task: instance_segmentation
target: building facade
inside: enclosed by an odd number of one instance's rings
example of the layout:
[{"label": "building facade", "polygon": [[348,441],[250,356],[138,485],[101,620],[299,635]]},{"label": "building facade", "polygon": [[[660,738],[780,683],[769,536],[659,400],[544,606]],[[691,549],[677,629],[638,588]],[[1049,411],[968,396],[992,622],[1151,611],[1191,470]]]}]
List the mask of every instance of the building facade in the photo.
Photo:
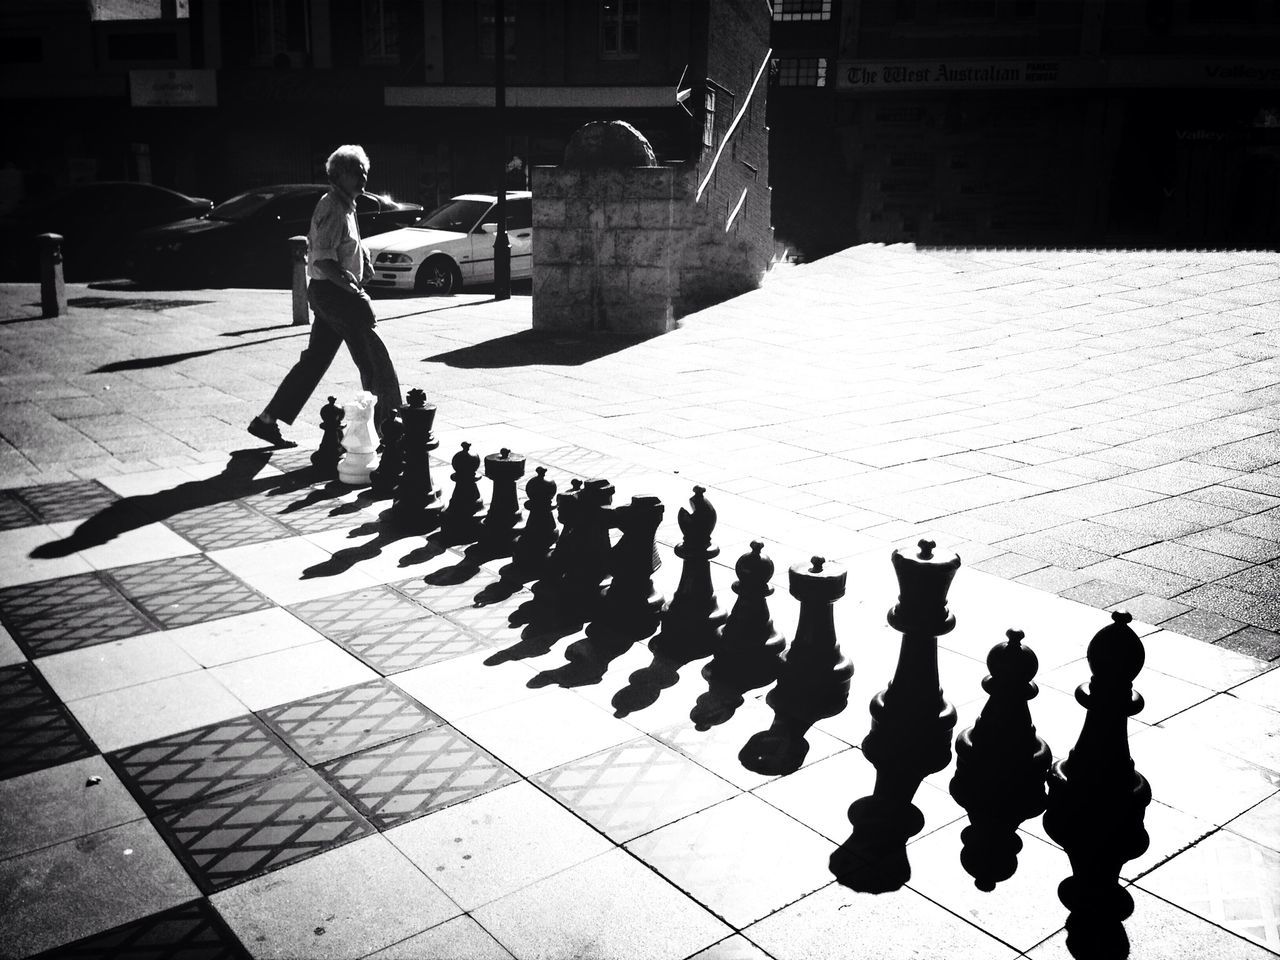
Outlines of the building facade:
[{"label": "building facade", "polygon": [[[770,94],[778,237],[816,255],[859,241],[913,241],[932,244],[1023,244],[1277,247],[1280,236],[1280,4],[1257,0],[775,0],[775,86]],[[813,162],[796,147],[806,129],[815,132]]]}]

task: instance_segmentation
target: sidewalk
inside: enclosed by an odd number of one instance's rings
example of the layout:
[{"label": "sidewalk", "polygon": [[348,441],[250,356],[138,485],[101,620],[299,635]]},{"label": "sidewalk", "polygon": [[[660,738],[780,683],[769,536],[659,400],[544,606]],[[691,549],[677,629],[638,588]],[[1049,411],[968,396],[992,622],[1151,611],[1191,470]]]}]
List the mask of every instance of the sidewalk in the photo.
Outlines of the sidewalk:
[{"label": "sidewalk", "polygon": [[73,285],[68,316],[41,321],[36,287],[0,286],[0,618],[0,745],[0,956],[25,956],[89,937],[97,947],[177,937],[261,956],[978,957],[1064,957],[1063,910],[1053,891],[1071,866],[1034,820],[1025,824],[1019,872],[990,895],[978,892],[957,862],[964,813],[946,793],[952,767],[926,779],[916,798],[927,825],[911,842],[908,886],[878,897],[833,883],[826,857],[849,837],[848,804],[869,790],[874,772],[860,752],[870,698],[891,679],[899,641],[882,618],[897,596],[887,554],[926,535],[964,559],[950,598],[960,626],[941,640],[942,687],[967,728],[982,705],[986,651],[1016,626],[1041,658],[1034,721],[1059,758],[1074,744],[1084,715],[1070,693],[1090,676],[1083,648],[1117,606],[1131,611],[1148,656],[1136,685],[1147,705],[1129,724],[1134,760],[1153,785],[1149,852],[1125,865],[1138,908],[1126,925],[1136,958],[1280,954],[1280,751],[1280,546],[1280,256],[1256,253],[960,251],[867,246],[772,275],[762,290],[688,318],[680,331],[638,344],[529,337],[529,298],[384,299],[374,304],[405,388],[421,386],[438,408],[435,480],[448,491],[448,460],[465,439],[481,454],[509,446],[556,478],[607,476],[621,503],[647,492],[664,500],[659,583],[669,597],[679,576],[677,511],[698,483],[718,510],[716,588],[728,607],[735,559],[758,537],[776,563],[773,619],[791,637],[798,607],[786,591],[786,567],[818,554],[849,567],[848,595],[836,604],[837,632],[857,671],[848,709],[811,730],[805,767],[779,779],[745,771],[737,750],[771,718],[758,689],[710,730],[690,724],[703,662],[669,663],[641,642],[602,661],[585,636],[539,637],[512,625],[529,592],[500,587],[498,562],[470,568],[462,552],[391,534],[377,519],[386,504],[298,473],[319,439],[318,407],[359,387],[344,356],[289,434],[303,446],[267,458],[243,431],[301,348],[306,331],[288,326],[288,291],[149,292]]}]

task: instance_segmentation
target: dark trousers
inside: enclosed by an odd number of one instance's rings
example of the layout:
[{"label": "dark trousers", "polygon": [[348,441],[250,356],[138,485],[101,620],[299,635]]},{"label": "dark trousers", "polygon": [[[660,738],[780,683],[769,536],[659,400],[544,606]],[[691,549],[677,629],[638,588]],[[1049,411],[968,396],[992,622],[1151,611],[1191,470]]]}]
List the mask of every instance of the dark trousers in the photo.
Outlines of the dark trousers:
[{"label": "dark trousers", "polygon": [[356,295],[326,280],[311,279],[308,288],[308,301],[314,313],[308,344],[281,383],[266,410],[277,419],[291,424],[310,398],[331,364],[340,345],[345,342],[360,376],[362,387],[376,396],[375,423],[380,426],[391,411],[403,404],[399,381],[388,351],[376,330],[376,319],[367,295]]}]

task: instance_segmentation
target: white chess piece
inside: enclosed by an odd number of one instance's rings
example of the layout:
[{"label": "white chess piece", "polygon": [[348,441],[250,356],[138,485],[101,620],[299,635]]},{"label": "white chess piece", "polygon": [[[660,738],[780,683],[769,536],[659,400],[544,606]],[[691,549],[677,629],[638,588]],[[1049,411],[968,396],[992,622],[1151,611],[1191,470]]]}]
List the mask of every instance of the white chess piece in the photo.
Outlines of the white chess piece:
[{"label": "white chess piece", "polygon": [[345,413],[345,429],[342,442],[346,451],[338,464],[338,477],[341,482],[353,486],[370,485],[370,473],[377,465],[377,443],[373,428],[373,420],[376,398],[369,391],[361,391],[343,405]]}]

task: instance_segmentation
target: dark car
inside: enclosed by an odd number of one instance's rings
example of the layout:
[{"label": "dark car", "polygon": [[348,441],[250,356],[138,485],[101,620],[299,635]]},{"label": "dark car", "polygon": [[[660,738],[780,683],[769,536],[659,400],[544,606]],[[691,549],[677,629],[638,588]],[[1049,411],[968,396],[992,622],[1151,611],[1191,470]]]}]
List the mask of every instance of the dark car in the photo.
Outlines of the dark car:
[{"label": "dark car", "polygon": [[[287,184],[266,186],[247,191],[218,204],[205,215],[140,232],[133,240],[128,276],[145,285],[255,286],[282,287],[290,284],[291,264],[288,240],[294,236],[306,236],[318,200],[330,188],[324,184]],[[415,222],[423,214],[420,204],[398,202],[384,196],[364,193],[357,197],[357,214],[363,238]]]},{"label": "dark car", "polygon": [[139,230],[203,215],[214,206],[209,199],[189,196],[167,188],[143,183],[104,181],[73,187],[52,196],[28,200],[0,220],[0,272],[6,280],[39,280],[37,235],[54,232],[63,236],[64,277],[73,282],[124,276],[129,238]]}]

